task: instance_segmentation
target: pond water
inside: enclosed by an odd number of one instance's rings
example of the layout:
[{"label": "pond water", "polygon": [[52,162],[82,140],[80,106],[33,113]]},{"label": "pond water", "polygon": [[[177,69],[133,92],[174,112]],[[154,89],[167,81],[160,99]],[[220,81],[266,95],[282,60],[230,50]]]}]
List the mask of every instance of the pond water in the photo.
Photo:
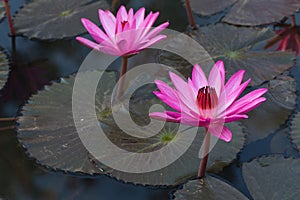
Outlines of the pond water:
[{"label": "pond water", "polygon": [[[180,185],[167,187],[143,186],[119,181],[106,175],[98,175],[94,176],[56,171],[48,167],[37,164],[36,160],[28,155],[17,139],[17,133],[14,129],[0,132],[0,199],[107,199],[111,200],[118,199],[126,200],[157,199],[172,199],[174,192],[183,187]],[[84,47],[73,38],[69,39],[40,41],[36,39],[30,40],[25,37],[17,36],[15,41],[16,49],[14,53],[9,32],[8,22],[5,18],[0,24],[0,45],[10,57],[14,56],[7,84],[2,91],[0,99],[0,117],[12,117],[20,114],[23,105],[27,103],[31,95],[35,94],[46,85],[77,72],[82,62],[91,50]],[[258,139],[249,140],[231,164],[227,166],[220,172],[213,175],[234,186],[246,196],[251,199],[252,197],[242,175],[242,164],[264,155],[277,154],[287,157],[299,157],[299,153],[288,135],[284,132],[289,127],[294,115],[299,108],[299,98],[297,98],[296,105],[291,111],[288,119],[269,135]],[[160,15],[157,24],[167,21],[171,22],[169,28],[181,32],[186,32],[188,25],[188,20],[185,8],[180,0],[159,0],[139,1],[129,1],[128,7],[138,8],[144,6],[147,10],[160,11]],[[208,17],[196,17],[197,23],[204,27],[220,21],[225,11]],[[297,88],[299,92],[300,67],[297,61],[296,66],[289,72],[296,80]],[[20,0],[18,1],[10,1],[11,10],[13,14],[29,1]],[[117,60],[110,69],[118,69],[121,60]],[[1,123],[1,127],[14,125],[14,123]],[[300,21],[300,15],[296,14],[296,20]]]}]

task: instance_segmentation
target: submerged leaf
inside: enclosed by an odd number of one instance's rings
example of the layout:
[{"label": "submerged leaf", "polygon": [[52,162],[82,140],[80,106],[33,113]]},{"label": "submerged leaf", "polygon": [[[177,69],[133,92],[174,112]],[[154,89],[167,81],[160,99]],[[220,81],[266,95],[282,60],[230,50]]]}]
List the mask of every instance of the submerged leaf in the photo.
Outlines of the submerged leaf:
[{"label": "submerged leaf", "polygon": [[249,118],[241,122],[247,127],[246,132],[248,132],[247,141],[249,142],[264,138],[273,132],[285,123],[294,108],[295,108],[297,95],[296,94],[296,84],[295,79],[285,74],[279,76],[275,79],[270,81],[261,87],[267,87],[269,92],[264,95],[267,99],[260,107],[249,112]]},{"label": "submerged leaf", "polygon": [[300,163],[300,159],[284,158],[280,156],[272,156],[268,157],[262,157],[254,160],[249,163],[243,164],[243,174],[245,182],[251,194],[254,199],[272,199],[277,200],[300,199],[300,194],[299,192],[300,188],[299,181]]},{"label": "submerged leaf", "polygon": [[292,15],[299,10],[300,6],[299,0],[229,0],[225,1],[221,0],[212,0],[214,1],[206,0],[191,0],[191,6],[194,12],[203,15],[211,15],[226,9],[226,8],[230,8],[228,12],[222,21],[233,24],[242,25],[253,26],[272,23],[282,19],[283,17]]},{"label": "submerged leaf", "polygon": [[6,55],[2,52],[0,50],[0,89],[2,89],[6,82],[8,77],[9,69],[9,65]]},{"label": "submerged leaf", "polygon": [[210,176],[206,176],[204,179],[194,180],[190,181],[185,184],[184,183],[183,189],[179,190],[174,194],[175,196],[175,200],[197,200],[201,199],[210,200],[222,199],[239,200],[248,199],[239,191],[235,188],[224,182],[216,178]]},{"label": "submerged leaf", "polygon": [[300,113],[298,112],[294,117],[292,121],[291,128],[291,138],[293,142],[296,146],[299,151],[300,149]]},{"label": "submerged leaf", "polygon": [[80,19],[84,17],[89,19],[95,22],[98,21],[98,9],[102,9],[104,10],[109,9],[109,6],[105,0],[95,1],[97,2],[91,2],[91,0],[66,0],[62,1],[52,0],[41,0],[37,1],[34,1],[28,4],[17,13],[14,19],[14,26],[17,34],[21,34],[25,36],[30,38],[47,39],[59,39],[67,37],[71,37],[86,32],[82,24]]},{"label": "submerged leaf", "polygon": [[[268,29],[235,27],[230,25],[222,24],[217,24],[206,27],[202,27],[190,33],[191,37],[197,41],[208,53],[215,62],[218,60],[223,60],[227,70],[226,73],[227,78],[231,76],[237,71],[242,69],[246,71],[245,75],[245,79],[252,78],[250,85],[259,85],[274,78],[294,65],[294,54],[290,52],[270,52],[266,51],[261,47],[256,47],[259,43],[272,37],[274,33]],[[158,62],[186,70],[187,68],[191,70],[191,65],[183,59],[168,52],[161,52]],[[200,65],[208,61],[210,58],[204,55],[196,60]],[[167,45],[181,48],[180,42],[174,39],[172,43]]]}]

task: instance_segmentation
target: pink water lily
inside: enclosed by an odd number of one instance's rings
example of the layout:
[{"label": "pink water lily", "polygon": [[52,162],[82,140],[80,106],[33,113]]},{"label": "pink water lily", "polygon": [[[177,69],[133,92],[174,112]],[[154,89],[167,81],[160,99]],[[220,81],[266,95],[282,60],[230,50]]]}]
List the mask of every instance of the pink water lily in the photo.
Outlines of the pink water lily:
[{"label": "pink water lily", "polygon": [[135,54],[148,47],[162,40],[167,37],[164,35],[159,35],[160,32],[166,28],[170,24],[166,22],[153,29],[151,29],[156,20],[159,15],[159,12],[152,13],[151,11],[145,18],[145,8],[140,8],[134,15],[133,9],[131,9],[127,12],[124,6],[121,6],[117,13],[116,17],[108,10],[104,11],[99,8],[99,15],[100,21],[105,31],[105,33],[96,25],[89,20],[84,18],[81,20],[84,26],[87,30],[95,42],[94,42],[82,37],[77,37],[76,39],[83,44],[91,48],[102,52],[106,54],[114,55],[119,56],[127,56]]},{"label": "pink water lily", "polygon": [[207,79],[203,71],[197,63],[194,67],[191,80],[189,77],[187,82],[174,73],[170,71],[170,77],[176,89],[172,88],[165,83],[159,80],[154,81],[160,91],[154,91],[154,94],[166,104],[176,111],[155,112],[150,113],[150,117],[160,120],[165,120],[171,122],[175,122],[193,126],[204,126],[210,133],[227,142],[231,141],[232,137],[232,132],[223,124],[246,118],[248,117],[246,113],[259,105],[267,99],[261,96],[267,92],[266,88],[257,89],[249,93],[238,99],[249,83],[250,79],[242,83],[245,70],[241,70],[236,73],[225,83],[225,71],[223,61],[219,61],[213,66]]}]

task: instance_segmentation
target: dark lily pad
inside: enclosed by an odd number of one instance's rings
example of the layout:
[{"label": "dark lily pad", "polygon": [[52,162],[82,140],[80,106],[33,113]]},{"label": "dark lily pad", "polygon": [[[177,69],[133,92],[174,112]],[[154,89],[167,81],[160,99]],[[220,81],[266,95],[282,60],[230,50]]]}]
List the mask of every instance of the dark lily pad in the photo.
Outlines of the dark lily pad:
[{"label": "dark lily pad", "polygon": [[[196,175],[200,161],[199,156],[199,150],[204,136],[203,129],[196,135],[198,127],[190,131],[191,127],[185,127],[181,129],[181,133],[177,133],[177,124],[167,123],[164,129],[152,137],[146,139],[134,137],[120,130],[111,117],[112,109],[116,109],[116,107],[110,107],[106,95],[110,95],[109,89],[114,85],[114,75],[110,72],[100,83],[99,91],[96,95],[96,112],[102,128],[110,141],[122,149],[135,153],[145,153],[159,150],[167,145],[171,145],[171,150],[170,154],[160,155],[162,159],[170,157],[174,153],[183,149],[188,148],[187,152],[182,152],[183,156],[170,165],[156,171],[144,173],[127,173],[112,169],[99,161],[86,150],[75,128],[72,112],[72,96],[74,76],[68,79],[63,79],[60,83],[56,83],[32,97],[28,104],[23,109],[22,116],[18,121],[19,124],[18,133],[19,140],[28,151],[31,157],[36,158],[38,162],[51,168],[71,172],[79,172],[91,174],[98,173],[107,173],[116,178],[129,182],[142,184],[161,185],[175,185],[183,182]],[[243,131],[239,124],[233,123],[228,125],[234,135],[230,144],[219,140],[215,147],[210,154],[210,159],[208,164],[210,171],[217,172],[232,161],[243,146],[245,139]],[[129,160],[120,159],[116,161],[122,166],[134,166],[138,163],[133,163]],[[136,114],[144,112],[146,105],[144,106],[133,106],[131,110]],[[107,149],[106,151],[100,152],[103,157],[112,155],[111,149]],[[140,160],[140,163],[157,162],[154,160]],[[145,123],[145,119],[137,117],[137,121]],[[88,131],[89,125],[81,128]],[[95,138],[90,138],[91,143],[95,142]],[[132,133],[138,130],[133,128]],[[82,95],[83,101],[86,96]],[[89,76],[84,80],[89,80]],[[192,143],[191,147],[187,146]],[[88,74],[96,74],[89,72]],[[150,103],[149,99],[145,99]],[[82,119],[86,119],[84,115]],[[197,136],[194,140],[193,136]]]},{"label": "dark lily pad", "polygon": [[66,0],[62,1],[50,0],[40,0],[38,1],[34,1],[28,4],[17,13],[14,19],[14,26],[17,34],[21,34],[25,36],[30,38],[47,39],[59,39],[67,37],[71,37],[80,34],[84,33],[86,31],[82,25],[80,19],[84,17],[89,19],[95,22],[98,22],[98,9],[109,9],[109,6],[105,0],[93,2],[90,0]]},{"label": "dark lily pad", "polygon": [[[72,172],[80,172],[89,174],[98,173],[102,173],[101,169],[97,168],[90,159],[90,154],[83,145],[79,137],[74,124],[72,109],[72,92],[75,76],[65,79],[61,79],[60,83],[54,83],[50,87],[46,86],[44,90],[33,96],[24,107],[22,112],[23,116],[18,119],[18,137],[23,146],[26,148],[30,156],[36,159],[41,164],[54,169]],[[113,73],[109,73],[106,77],[105,84],[114,79]],[[100,85],[105,89],[104,85]]]},{"label": "dark lily pad", "polygon": [[273,132],[285,123],[294,108],[295,108],[297,95],[296,94],[296,84],[294,78],[288,76],[286,72],[285,74],[279,76],[275,79],[270,81],[262,86],[267,88],[270,90],[264,95],[267,99],[267,101],[263,103],[260,107],[249,112],[249,118],[242,121],[243,125],[247,127],[246,132],[248,132],[247,141],[249,142],[264,138]]},{"label": "dark lily pad", "polygon": [[[245,80],[251,77],[251,85],[259,85],[274,78],[294,65],[294,54],[289,52],[272,52],[264,51],[262,47],[258,46],[261,42],[271,38],[275,34],[268,29],[248,28],[239,27],[223,24],[218,24],[206,27],[202,27],[197,30],[190,32],[191,37],[197,41],[208,53],[214,61],[223,60],[225,64],[227,74],[225,75],[228,77],[232,75],[239,70],[243,69],[246,70],[245,76]],[[191,64],[190,64],[181,58],[168,52],[162,52],[158,61],[169,66],[176,66],[185,70],[187,69],[191,69]],[[201,66],[201,63],[205,63],[210,59],[205,55],[202,57],[198,57],[197,61]],[[181,45],[177,38],[167,45],[181,48]]]},{"label": "dark lily pad", "polygon": [[175,200],[197,200],[201,199],[210,200],[222,199],[239,200],[248,199],[243,194],[233,187],[226,183],[216,178],[210,176],[206,176],[204,179],[202,179],[190,181],[185,184],[184,183],[183,189],[179,190],[174,194],[175,196]]},{"label": "dark lily pad", "polygon": [[233,4],[239,0],[226,0],[228,1],[220,0],[213,0],[215,1],[207,0],[190,0],[191,7],[194,12],[203,15],[211,15],[219,12],[222,11]]},{"label": "dark lily pad", "polygon": [[278,155],[279,156],[263,157],[254,160],[249,163],[243,164],[243,174],[245,182],[251,194],[254,199],[272,199],[276,200],[291,199],[300,199],[300,194],[299,192],[300,188],[299,181],[300,163],[300,159],[284,158]]},{"label": "dark lily pad", "polygon": [[4,18],[5,12],[5,6],[4,1],[0,1],[0,21]]},{"label": "dark lily pad", "polygon": [[211,15],[226,9],[227,8],[232,5],[228,12],[223,19],[223,21],[228,23],[240,25],[254,26],[259,25],[272,23],[282,19],[283,17],[292,15],[299,10],[300,6],[300,2],[297,0],[232,0],[228,1],[216,0],[212,1],[206,0],[190,0],[193,11],[199,14],[204,15]]},{"label": "dark lily pad", "polygon": [[0,89],[2,89],[5,84],[6,83],[9,71],[9,63],[6,56],[3,52],[0,51]]},{"label": "dark lily pad", "polygon": [[296,146],[299,151],[300,149],[300,114],[299,112],[294,116],[291,126],[291,137],[293,142]]}]

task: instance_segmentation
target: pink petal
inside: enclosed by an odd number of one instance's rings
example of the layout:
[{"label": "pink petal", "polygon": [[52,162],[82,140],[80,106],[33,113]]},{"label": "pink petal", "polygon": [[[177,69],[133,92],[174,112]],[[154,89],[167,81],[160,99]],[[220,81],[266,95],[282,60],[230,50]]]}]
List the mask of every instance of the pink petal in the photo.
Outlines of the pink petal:
[{"label": "pink petal", "polygon": [[180,121],[181,120],[173,117],[173,116],[166,114],[168,113],[156,112],[152,112],[154,113],[150,113],[149,115],[151,118],[163,121],[171,122],[175,122],[179,123]]},{"label": "pink petal", "polygon": [[241,70],[237,72],[227,81],[227,82],[225,86],[225,89],[227,93],[227,95],[229,95],[237,89],[240,85],[242,81],[244,76],[245,70]]},{"label": "pink petal", "polygon": [[115,31],[116,24],[116,20],[113,14],[109,11],[108,10],[104,12],[104,11],[100,9],[99,12],[99,17],[102,25],[106,33],[109,37],[109,38],[113,38],[115,34],[116,30]]},{"label": "pink petal", "polygon": [[102,30],[96,25],[89,20],[84,18],[82,18],[81,21],[84,26],[95,41],[99,43],[103,42],[105,40],[109,40],[106,34],[104,34]]},{"label": "pink petal", "polygon": [[136,21],[136,27],[139,28],[140,28],[140,27],[142,24],[144,20],[145,14],[145,7],[144,9],[143,7],[139,9],[134,16],[134,17]]},{"label": "pink petal", "polygon": [[92,49],[94,49],[99,50],[99,45],[85,38],[81,37],[76,37],[76,40],[82,44]]},{"label": "pink petal", "polygon": [[151,40],[141,47],[138,49],[142,50],[151,46],[159,42],[167,37],[166,35],[159,35],[155,37],[151,39]]},{"label": "pink petal", "polygon": [[214,87],[219,98],[221,90],[222,86],[222,81],[224,80],[221,80],[221,73],[219,67],[220,65],[215,64],[211,70],[209,76],[208,81],[208,85]]},{"label": "pink petal", "polygon": [[119,9],[117,13],[116,18],[118,22],[128,21],[128,15],[126,9],[124,5],[122,5]]},{"label": "pink petal", "polygon": [[225,71],[224,64],[222,60],[218,60],[220,61],[217,61],[215,65],[216,65],[220,73],[221,77],[221,85],[225,85]]},{"label": "pink petal", "polygon": [[202,88],[203,87],[208,86],[207,78],[206,77],[201,67],[197,64],[195,64],[193,69],[192,76],[192,80],[196,89],[198,90]]},{"label": "pink petal", "polygon": [[145,34],[144,38],[142,38],[140,39],[144,39],[147,38],[145,39],[150,39],[158,34],[166,28],[169,24],[169,22],[166,22],[162,24],[157,27],[156,27],[152,30],[146,35]]},{"label": "pink petal", "polygon": [[223,119],[225,119],[225,123],[233,122],[234,121],[238,121],[239,120],[248,118],[249,117],[245,114],[240,115],[242,114],[238,114],[234,115],[227,116]]},{"label": "pink petal", "polygon": [[226,142],[230,142],[232,138],[232,134],[230,130],[226,127],[221,124],[213,124],[208,127],[208,131],[212,134],[224,141]]},{"label": "pink petal", "polygon": [[264,97],[260,97],[262,98],[259,98],[244,106],[239,110],[239,113],[246,113],[250,111],[259,106],[262,102],[266,101],[266,98]]}]

